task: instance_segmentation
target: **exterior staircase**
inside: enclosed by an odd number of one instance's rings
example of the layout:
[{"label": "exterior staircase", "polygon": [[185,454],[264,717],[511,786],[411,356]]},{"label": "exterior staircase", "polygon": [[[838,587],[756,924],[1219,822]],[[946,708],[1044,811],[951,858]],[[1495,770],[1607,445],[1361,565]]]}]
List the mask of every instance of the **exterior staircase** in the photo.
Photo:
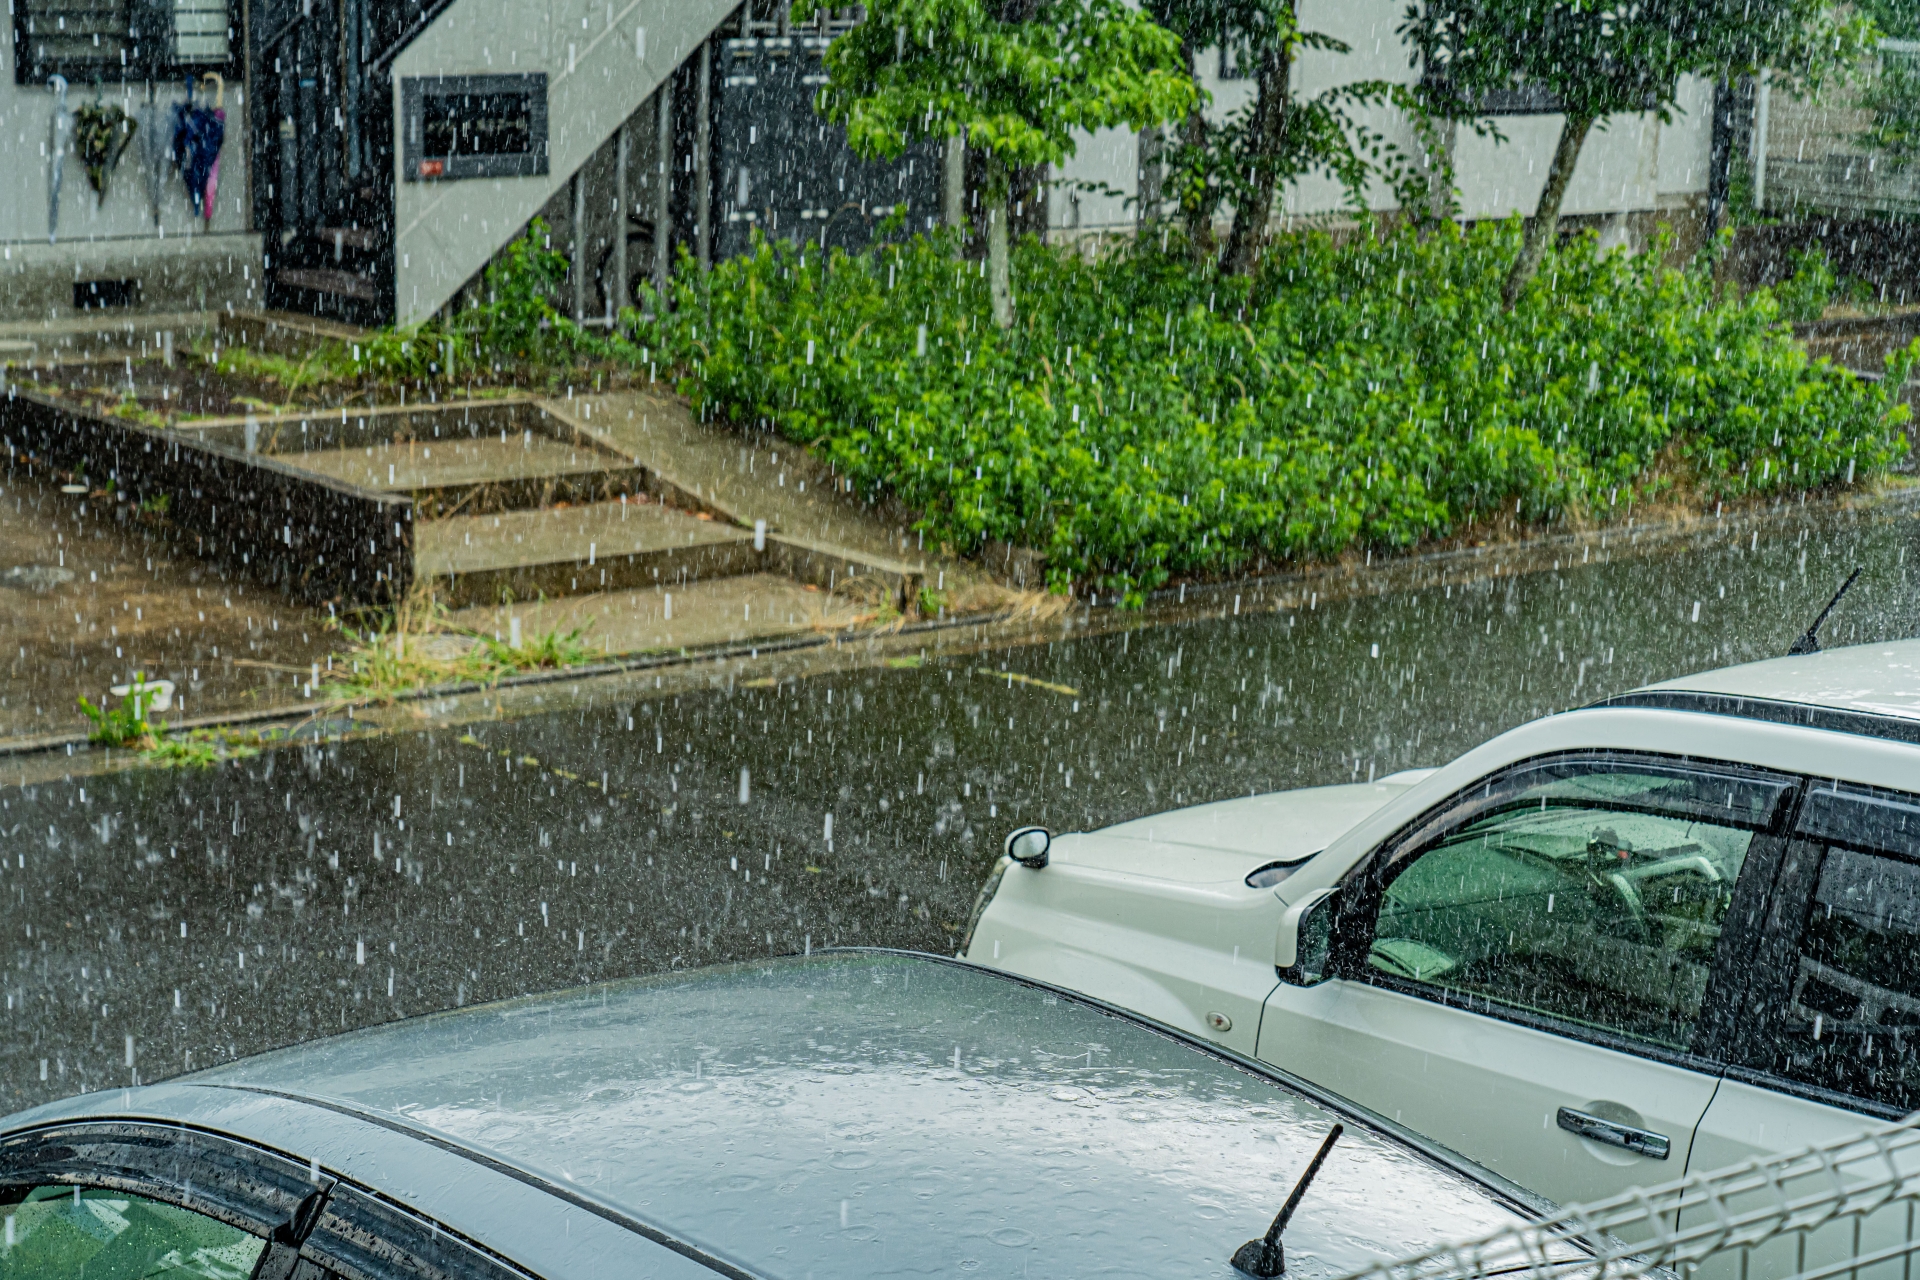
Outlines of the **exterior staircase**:
[{"label": "exterior staircase", "polygon": [[549,171],[537,176],[451,182],[399,181],[395,198],[396,318],[406,324],[433,314],[469,282],[656,92],[738,6],[737,0],[628,0],[623,4],[592,0],[555,0],[536,6],[517,0],[455,0],[393,62],[394,78],[545,72],[548,86]]},{"label": "exterior staircase", "polygon": [[[813,503],[784,504],[766,492],[804,488],[803,458],[789,445],[783,471],[777,445],[742,450],[734,436],[695,424],[685,405],[670,397],[622,395],[567,400],[531,397],[201,421],[172,428],[175,435],[248,457],[317,489],[361,495],[397,513],[396,529],[409,563],[394,576],[455,610],[609,592],[686,589],[724,579],[766,575],[833,592],[855,583],[864,602],[911,613],[926,570],[911,540],[816,490]],[[812,511],[837,513],[808,521]]]}]

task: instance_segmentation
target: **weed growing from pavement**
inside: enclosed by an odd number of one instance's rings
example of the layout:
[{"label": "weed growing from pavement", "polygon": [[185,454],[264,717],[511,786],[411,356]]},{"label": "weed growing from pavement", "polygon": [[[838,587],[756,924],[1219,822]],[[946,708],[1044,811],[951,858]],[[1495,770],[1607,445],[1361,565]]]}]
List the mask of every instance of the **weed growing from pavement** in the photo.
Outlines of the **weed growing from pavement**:
[{"label": "weed growing from pavement", "polygon": [[149,721],[147,711],[157,692],[146,688],[143,673],[135,673],[132,682],[133,691],[116,706],[96,706],[83,696],[78,698],[79,707],[92,724],[87,738],[92,743],[112,748],[150,750],[158,744],[160,734],[165,732],[164,723]]},{"label": "weed growing from pavement", "polygon": [[403,695],[423,689],[459,684],[491,685],[512,676],[545,670],[565,670],[588,665],[605,655],[585,641],[585,628],[563,631],[556,629],[524,638],[520,645],[448,623],[445,607],[417,593],[394,610],[366,614],[358,627],[342,621],[335,624],[346,643],[345,652],[333,658],[333,677],[316,692],[334,701],[390,704]]}]

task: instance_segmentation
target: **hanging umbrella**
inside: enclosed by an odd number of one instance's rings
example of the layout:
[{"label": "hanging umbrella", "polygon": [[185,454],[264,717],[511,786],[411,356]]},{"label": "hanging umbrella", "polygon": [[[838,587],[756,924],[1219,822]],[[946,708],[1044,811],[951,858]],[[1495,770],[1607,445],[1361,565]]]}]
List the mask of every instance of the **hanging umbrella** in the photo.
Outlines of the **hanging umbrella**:
[{"label": "hanging umbrella", "polygon": [[176,110],[176,125],[174,137],[174,155],[183,175],[194,212],[210,226],[217,194],[219,159],[225,136],[224,85],[220,77],[211,73],[205,78],[216,85],[216,102],[212,108],[192,105],[191,101]]},{"label": "hanging umbrella", "polygon": [[139,145],[139,153],[150,211],[155,227],[159,226],[166,173],[171,160],[170,145],[172,130],[166,125],[172,111],[157,101],[154,86],[149,82],[148,100],[139,110],[137,138]]},{"label": "hanging umbrella", "polygon": [[73,118],[67,107],[68,82],[64,76],[52,75],[48,81],[56,96],[50,131],[49,160],[49,243],[57,242],[57,238],[64,160],[72,148],[74,127]]},{"label": "hanging umbrella", "polygon": [[133,139],[138,125],[120,106],[97,100],[79,108],[74,115],[76,149],[101,204],[105,201],[111,176]]}]

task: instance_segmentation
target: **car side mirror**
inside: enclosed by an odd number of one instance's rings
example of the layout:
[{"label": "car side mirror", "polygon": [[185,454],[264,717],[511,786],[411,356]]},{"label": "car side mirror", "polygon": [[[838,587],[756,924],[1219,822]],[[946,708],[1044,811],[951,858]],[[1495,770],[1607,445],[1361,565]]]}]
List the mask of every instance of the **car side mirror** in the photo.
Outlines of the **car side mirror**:
[{"label": "car side mirror", "polygon": [[1006,855],[1013,860],[1036,871],[1048,865],[1051,840],[1051,833],[1043,827],[1026,827],[1017,829],[1007,836],[1004,847]]},{"label": "car side mirror", "polygon": [[1282,916],[1276,948],[1276,966],[1280,980],[1301,987],[1317,985],[1331,977],[1331,964],[1336,887],[1317,891],[1305,901],[1288,909]]}]

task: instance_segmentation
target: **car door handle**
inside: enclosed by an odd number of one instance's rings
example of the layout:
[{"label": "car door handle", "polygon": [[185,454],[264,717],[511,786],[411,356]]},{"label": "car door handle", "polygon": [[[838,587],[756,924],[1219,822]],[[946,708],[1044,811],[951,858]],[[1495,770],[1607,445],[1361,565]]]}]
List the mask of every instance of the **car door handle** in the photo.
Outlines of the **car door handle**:
[{"label": "car door handle", "polygon": [[1666,1135],[1612,1121],[1571,1108],[1561,1107],[1557,1113],[1557,1124],[1562,1129],[1582,1137],[1622,1148],[1636,1154],[1663,1161],[1670,1156],[1670,1139]]}]

